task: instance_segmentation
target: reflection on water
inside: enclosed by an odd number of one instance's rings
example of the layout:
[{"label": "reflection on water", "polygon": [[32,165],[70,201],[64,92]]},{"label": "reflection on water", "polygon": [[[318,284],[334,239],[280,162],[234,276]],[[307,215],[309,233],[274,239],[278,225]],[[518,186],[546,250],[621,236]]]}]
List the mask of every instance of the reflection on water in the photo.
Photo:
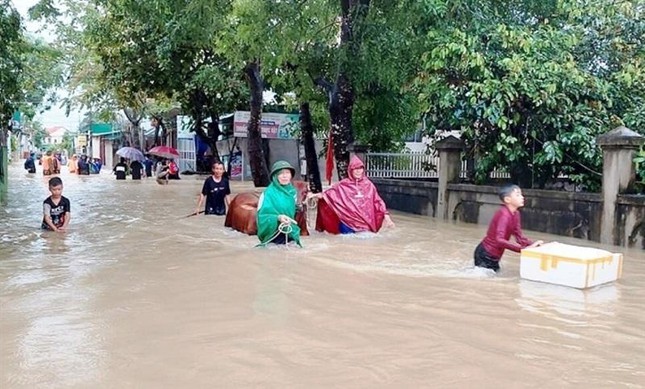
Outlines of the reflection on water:
[{"label": "reflection on water", "polygon": [[[46,180],[41,175],[28,177],[17,165],[10,169],[10,200],[0,211],[0,388],[59,388],[264,387],[645,387],[645,320],[642,314],[645,298],[645,253],[605,247],[625,254],[623,280],[585,291],[519,279],[518,255],[506,254],[500,275],[471,267],[472,250],[484,234],[485,226],[442,223],[425,217],[395,214],[397,228],[384,233],[337,236],[316,233],[303,239],[304,248],[255,248],[258,239],[224,228],[222,217],[184,217],[193,211],[202,180],[190,177],[163,187],[151,180],[118,182],[109,174],[79,177],[63,174],[65,196],[72,201],[71,231],[61,234],[39,231],[42,201],[48,194]],[[558,237],[557,241],[581,245],[600,245]],[[551,241],[557,237],[529,232],[530,236]],[[248,184],[234,183],[233,190],[250,189]]]},{"label": "reflection on water", "polygon": [[524,280],[519,280],[520,296],[517,301],[519,306],[526,310],[545,315],[553,314],[557,318],[573,316],[595,318],[599,315],[615,315],[614,307],[618,301],[620,293],[618,287],[614,284],[603,285],[587,290],[581,290],[563,286],[546,284]]}]

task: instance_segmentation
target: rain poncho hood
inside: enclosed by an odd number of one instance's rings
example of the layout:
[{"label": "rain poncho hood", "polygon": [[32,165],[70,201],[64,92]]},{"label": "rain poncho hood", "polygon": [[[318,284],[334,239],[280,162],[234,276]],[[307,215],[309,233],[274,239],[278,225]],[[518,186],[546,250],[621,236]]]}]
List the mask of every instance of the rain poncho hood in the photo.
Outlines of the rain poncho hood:
[{"label": "rain poncho hood", "polygon": [[365,174],[359,179],[354,179],[354,171],[360,168],[364,168],[364,164],[357,156],[353,156],[350,161],[348,168],[348,177],[342,180],[324,192],[323,197],[326,203],[333,211],[341,222],[350,228],[355,231],[365,231],[378,232],[380,229],[387,211],[386,205],[379,195],[376,188],[372,182],[367,178]]},{"label": "rain poncho hood", "polygon": [[[279,172],[285,169],[291,170],[293,178],[294,169],[287,161],[278,161],[272,166],[271,173],[271,182],[260,198],[257,215],[258,237],[262,245],[268,244],[277,235],[279,226],[278,215],[285,215],[295,220],[297,191],[293,184],[281,185],[278,180]],[[290,224],[291,231],[288,235],[288,239],[294,241],[300,246],[300,229],[297,224]]]}]

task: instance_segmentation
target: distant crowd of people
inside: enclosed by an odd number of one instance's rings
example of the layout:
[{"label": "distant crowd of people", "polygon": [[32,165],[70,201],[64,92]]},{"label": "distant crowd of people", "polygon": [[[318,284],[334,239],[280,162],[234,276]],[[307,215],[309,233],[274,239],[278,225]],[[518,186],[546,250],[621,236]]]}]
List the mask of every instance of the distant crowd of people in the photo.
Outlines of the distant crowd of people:
[{"label": "distant crowd of people", "polygon": [[[155,177],[159,183],[164,184],[173,179],[180,179],[178,165],[174,160],[162,158],[146,156],[143,161],[134,160],[128,161],[124,158],[120,158],[118,163],[113,167],[112,171],[115,175],[117,180],[125,180],[128,175],[134,180],[139,180],[144,177]],[[42,165],[43,175],[47,176],[60,174],[61,166],[67,166],[69,173],[81,175],[99,174],[103,166],[103,161],[99,158],[91,158],[84,154],[80,155],[75,154],[68,160],[64,154],[48,152],[38,159],[38,164]],[[25,161],[24,166],[28,173],[36,173],[36,160],[35,153],[32,152]]]},{"label": "distant crowd of people", "polygon": [[[98,174],[102,167],[102,162],[100,158],[90,158],[86,155],[78,156],[75,154],[68,160],[64,154],[48,151],[38,160],[38,164],[42,166],[44,176],[60,174],[61,166],[67,166],[70,173],[74,173],[82,175]],[[36,163],[35,154],[32,152],[29,157],[25,160],[24,167],[29,173],[36,173]]]},{"label": "distant crowd of people", "polygon": [[125,180],[129,174],[133,180],[139,180],[143,177],[153,177],[153,167],[155,172],[154,176],[160,184],[165,184],[172,179],[180,179],[179,174],[179,169],[177,164],[174,160],[157,158],[154,160],[146,156],[144,161],[133,160],[128,163],[125,158],[120,158],[119,162],[113,167],[113,174],[115,174],[117,180]]},{"label": "distant crowd of people", "polygon": [[68,165],[68,169],[70,173],[75,173],[81,175],[98,174],[101,170],[103,164],[100,158],[90,158],[86,155],[82,155],[79,157],[75,153],[69,161]]}]

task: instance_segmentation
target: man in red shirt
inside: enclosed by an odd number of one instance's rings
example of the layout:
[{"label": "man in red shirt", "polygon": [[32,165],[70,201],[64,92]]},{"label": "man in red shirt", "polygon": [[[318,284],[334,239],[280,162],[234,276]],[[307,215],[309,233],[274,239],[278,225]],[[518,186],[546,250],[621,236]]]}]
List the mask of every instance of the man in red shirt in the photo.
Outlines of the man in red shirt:
[{"label": "man in red shirt", "polygon": [[[519,253],[523,248],[540,246],[545,242],[539,241],[533,242],[524,236],[521,229],[521,225],[519,209],[524,206],[524,199],[520,188],[516,185],[507,185],[500,190],[499,196],[503,203],[502,207],[496,212],[489,226],[487,233],[485,237],[475,250],[474,255],[474,260],[475,266],[487,268],[491,269],[495,271],[499,271],[499,262],[505,250],[508,249]],[[512,234],[515,237],[516,243],[509,240]]]}]

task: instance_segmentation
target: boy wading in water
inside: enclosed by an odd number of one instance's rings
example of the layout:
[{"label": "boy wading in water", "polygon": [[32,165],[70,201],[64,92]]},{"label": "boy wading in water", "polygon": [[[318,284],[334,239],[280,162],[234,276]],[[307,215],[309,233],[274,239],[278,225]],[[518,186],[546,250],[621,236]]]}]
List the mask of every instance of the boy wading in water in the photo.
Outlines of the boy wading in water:
[{"label": "boy wading in water", "polygon": [[204,211],[205,215],[225,215],[229,201],[230,189],[228,179],[223,177],[224,171],[224,166],[222,162],[216,161],[211,166],[212,176],[205,180],[198,202],[195,214],[199,214],[202,203],[206,198],[206,203]]},{"label": "boy wading in water", "polygon": [[70,202],[66,197],[62,196],[63,186],[62,180],[57,177],[49,179],[49,190],[51,194],[43,203],[43,212],[44,214],[41,228],[44,229],[59,232],[65,232],[71,218]]},{"label": "boy wading in water", "polygon": [[[500,269],[499,262],[505,250],[508,249],[519,253],[523,248],[532,247],[536,247],[542,245],[543,241],[539,241],[533,242],[524,236],[521,229],[521,225],[519,209],[524,206],[524,198],[520,188],[516,185],[509,185],[504,187],[500,191],[499,196],[503,203],[502,207],[496,212],[489,225],[487,233],[485,237],[475,250],[474,255],[474,262],[475,266],[487,268],[491,269],[497,272]],[[515,237],[516,243],[510,241],[511,234]]]}]

